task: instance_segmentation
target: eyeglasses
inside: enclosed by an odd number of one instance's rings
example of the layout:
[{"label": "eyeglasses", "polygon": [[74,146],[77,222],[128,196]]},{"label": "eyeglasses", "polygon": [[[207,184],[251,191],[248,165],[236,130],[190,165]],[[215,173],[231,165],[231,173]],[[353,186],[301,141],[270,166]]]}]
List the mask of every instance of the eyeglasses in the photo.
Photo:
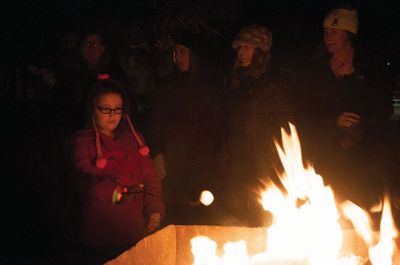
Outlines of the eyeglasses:
[{"label": "eyeglasses", "polygon": [[84,47],[93,48],[91,47],[95,48],[99,46],[100,46],[100,44],[95,42],[87,42],[83,44]]},{"label": "eyeglasses", "polygon": [[123,107],[118,107],[114,109],[112,108],[101,106],[97,106],[97,108],[101,113],[106,114],[112,114],[110,113],[114,112],[114,114],[122,114],[123,112]]}]

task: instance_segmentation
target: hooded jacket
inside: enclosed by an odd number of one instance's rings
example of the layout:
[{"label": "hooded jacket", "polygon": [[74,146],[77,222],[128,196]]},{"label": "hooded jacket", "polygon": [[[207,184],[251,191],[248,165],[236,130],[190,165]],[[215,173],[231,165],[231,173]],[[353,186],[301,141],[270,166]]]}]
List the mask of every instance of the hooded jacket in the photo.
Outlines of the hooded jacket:
[{"label": "hooded jacket", "polygon": [[156,96],[152,116],[152,124],[150,144],[154,155],[163,153],[165,160],[167,175],[164,180],[166,196],[171,199],[188,201],[197,199],[198,193],[212,178],[216,151],[219,146],[221,128],[223,123],[222,118],[223,105],[222,96],[223,79],[212,75],[210,69],[198,58],[196,53],[191,50],[190,55],[190,69],[186,72],[180,72],[176,65],[166,80],[162,83]]}]

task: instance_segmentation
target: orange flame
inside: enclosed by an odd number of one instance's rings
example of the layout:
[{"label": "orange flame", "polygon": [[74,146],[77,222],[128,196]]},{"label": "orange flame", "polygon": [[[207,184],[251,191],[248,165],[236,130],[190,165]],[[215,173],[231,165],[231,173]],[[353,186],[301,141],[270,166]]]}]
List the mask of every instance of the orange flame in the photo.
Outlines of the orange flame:
[{"label": "orange flame", "polygon": [[[290,124],[291,135],[282,129],[282,146],[275,142],[284,170],[279,176],[286,193],[270,181],[266,183],[266,190],[261,193],[260,201],[265,211],[270,211],[274,217],[274,223],[267,230],[267,250],[249,258],[246,248],[246,241],[230,242],[224,245],[224,254],[221,258],[216,254],[217,244],[210,239],[203,237],[192,238],[192,251],[195,258],[194,265],[210,265],[281,264],[334,265],[338,264],[349,265],[364,264],[366,257],[359,257],[354,254],[342,255],[341,250],[343,244],[344,232],[338,222],[340,216],[333,192],[329,186],[325,186],[321,176],[317,174],[311,166],[304,167],[302,160],[300,142],[294,125]],[[369,249],[368,253],[370,261],[373,265],[389,265],[400,264],[395,241],[398,237],[391,213],[389,199],[385,195],[379,238],[376,238],[376,234],[371,227],[371,219],[368,214],[355,204],[348,201],[342,204],[340,208],[345,216],[349,218]],[[303,201],[302,205],[298,205],[299,200]]]}]

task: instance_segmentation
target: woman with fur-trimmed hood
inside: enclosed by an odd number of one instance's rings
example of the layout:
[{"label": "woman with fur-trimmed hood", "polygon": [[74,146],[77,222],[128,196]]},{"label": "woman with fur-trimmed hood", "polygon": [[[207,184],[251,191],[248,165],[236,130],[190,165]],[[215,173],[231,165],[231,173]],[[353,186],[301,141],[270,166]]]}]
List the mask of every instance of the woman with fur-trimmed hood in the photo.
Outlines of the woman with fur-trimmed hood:
[{"label": "woman with fur-trimmed hood", "polygon": [[274,173],[274,154],[273,138],[280,134],[280,127],[287,125],[293,116],[293,103],[291,86],[285,73],[273,65],[271,58],[272,34],[265,26],[251,25],[240,30],[232,44],[237,53],[231,80],[231,85],[228,92],[228,107],[227,128],[225,140],[223,173],[227,179],[226,183],[230,188],[230,195],[227,199],[227,208],[232,210],[231,214],[247,225],[261,225],[261,220],[257,218],[257,213],[261,208],[253,188],[261,184],[260,180],[271,177]]}]

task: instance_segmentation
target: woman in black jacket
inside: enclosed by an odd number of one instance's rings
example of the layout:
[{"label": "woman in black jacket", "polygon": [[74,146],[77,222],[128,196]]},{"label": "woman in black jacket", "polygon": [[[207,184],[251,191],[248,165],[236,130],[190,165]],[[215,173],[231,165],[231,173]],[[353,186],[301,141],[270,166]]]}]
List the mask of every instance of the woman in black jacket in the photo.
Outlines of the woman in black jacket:
[{"label": "woman in black jacket", "polygon": [[380,182],[375,174],[378,166],[376,154],[381,132],[392,113],[391,95],[375,64],[373,64],[371,58],[355,46],[358,28],[358,18],[357,11],[346,6],[346,7],[334,9],[328,13],[323,22],[325,51],[313,57],[305,74],[304,89],[300,94],[304,98],[302,122],[302,135],[305,139],[306,149],[309,153],[311,159],[316,165],[317,169],[334,187],[341,197],[354,200],[359,203],[366,205],[373,203],[376,185]]}]

